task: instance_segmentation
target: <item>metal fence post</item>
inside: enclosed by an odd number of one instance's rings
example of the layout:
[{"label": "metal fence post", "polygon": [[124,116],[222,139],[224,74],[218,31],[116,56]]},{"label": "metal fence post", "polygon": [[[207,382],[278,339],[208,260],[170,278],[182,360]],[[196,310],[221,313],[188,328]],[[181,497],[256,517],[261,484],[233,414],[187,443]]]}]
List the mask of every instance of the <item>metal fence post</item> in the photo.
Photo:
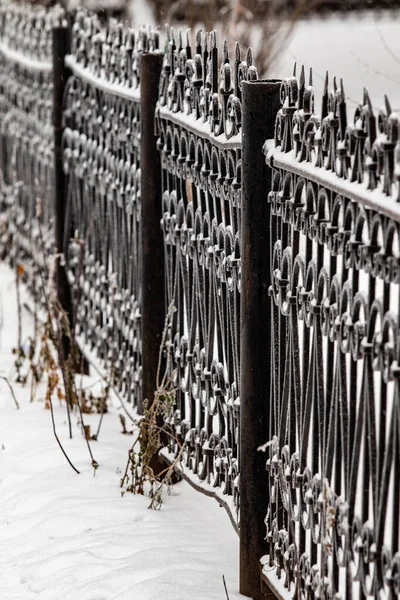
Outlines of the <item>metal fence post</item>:
[{"label": "metal fence post", "polygon": [[268,492],[265,454],[256,450],[267,441],[271,379],[271,358],[270,301],[267,293],[271,278],[271,258],[269,248],[269,209],[267,199],[271,186],[271,174],[265,163],[265,157],[262,150],[265,140],[273,138],[276,115],[280,107],[280,81],[276,80],[242,82],[243,115],[242,138],[242,209],[241,254],[242,271],[241,284],[241,384],[240,388],[241,408],[240,437],[240,593],[258,600],[263,597],[260,586],[260,559],[266,552],[264,521],[268,503]]},{"label": "metal fence post", "polygon": [[141,118],[141,189],[142,265],[141,305],[142,317],[142,401],[146,399],[151,403],[156,389],[156,379],[162,333],[165,319],[164,249],[162,232],[160,224],[162,212],[161,185],[161,169],[160,154],[157,148],[155,130],[155,110],[158,97],[158,90],[163,58],[163,52],[151,52],[142,54],[141,61],[140,104]]},{"label": "metal fence post", "polygon": [[[54,137],[54,162],[55,190],[54,201],[55,223],[55,250],[57,255],[63,254],[66,202],[65,191],[65,177],[63,167],[62,145],[63,123],[63,100],[66,84],[70,73],[65,64],[65,57],[70,51],[70,30],[66,27],[54,27],[53,32],[53,115]],[[71,292],[64,263],[60,256],[56,262],[56,288],[58,301],[69,318],[70,326],[73,327],[73,314]],[[64,339],[64,352],[68,355],[70,343],[68,339]]]}]

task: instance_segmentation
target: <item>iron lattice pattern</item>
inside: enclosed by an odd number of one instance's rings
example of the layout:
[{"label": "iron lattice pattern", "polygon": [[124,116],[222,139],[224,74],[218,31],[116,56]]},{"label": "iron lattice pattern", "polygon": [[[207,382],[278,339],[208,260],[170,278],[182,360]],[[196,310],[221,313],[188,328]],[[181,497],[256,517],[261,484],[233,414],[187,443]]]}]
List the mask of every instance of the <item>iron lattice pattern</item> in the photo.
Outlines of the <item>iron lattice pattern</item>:
[{"label": "iron lattice pattern", "polygon": [[165,248],[166,296],[171,317],[167,335],[168,368],[177,390],[175,412],[171,428],[179,443],[171,442],[167,451],[173,456],[183,444],[182,466],[192,479],[220,498],[236,523],[239,504],[238,492],[239,464],[238,454],[240,401],[239,394],[240,246],[241,196],[241,101],[240,82],[244,79],[257,79],[257,72],[252,63],[251,51],[243,61],[237,44],[234,62],[230,62],[226,43],[224,44],[222,66],[219,61],[215,34],[197,34],[195,49],[190,46],[188,33],[184,44],[181,34],[176,38],[170,30],[161,78],[157,117],[162,167],[162,224]]},{"label": "iron lattice pattern", "polygon": [[138,32],[124,27],[116,21],[110,21],[105,29],[96,18],[80,12],[73,27],[72,52],[66,61],[73,73],[68,82],[65,99],[65,111],[66,127],[63,140],[64,170],[67,176],[67,206],[65,252],[68,257],[69,274],[74,291],[77,331],[112,371],[112,376],[127,400],[137,405],[140,401],[141,371],[141,261],[140,142],[140,52],[157,49],[158,42],[157,34],[143,29]]},{"label": "iron lattice pattern", "polygon": [[386,100],[386,109],[376,115],[366,94],[351,124],[347,120],[346,101],[343,85],[328,94],[328,80],[322,100],[322,119],[315,115],[313,85],[306,86],[303,72],[299,82],[293,77],[282,82],[282,107],[276,121],[275,149],[266,152],[273,171],[273,188],[268,198],[271,214],[271,272],[273,376],[268,462],[270,493],[266,521],[269,555],[264,562],[263,579],[276,584],[276,577],[299,598],[399,598],[400,588],[399,518],[400,506],[399,284],[400,280],[399,121]]},{"label": "iron lattice pattern", "polygon": [[10,233],[14,239],[12,244],[5,243],[2,252],[9,252],[11,261],[23,264],[26,277],[33,291],[37,282],[38,268],[46,278],[49,255],[54,254],[54,220],[53,197],[54,190],[52,108],[52,28],[62,20],[64,11],[58,6],[47,12],[41,7],[35,8],[3,2],[0,6],[0,72],[1,156],[0,161],[2,181],[1,185],[4,227],[8,235],[3,235],[3,243]]}]

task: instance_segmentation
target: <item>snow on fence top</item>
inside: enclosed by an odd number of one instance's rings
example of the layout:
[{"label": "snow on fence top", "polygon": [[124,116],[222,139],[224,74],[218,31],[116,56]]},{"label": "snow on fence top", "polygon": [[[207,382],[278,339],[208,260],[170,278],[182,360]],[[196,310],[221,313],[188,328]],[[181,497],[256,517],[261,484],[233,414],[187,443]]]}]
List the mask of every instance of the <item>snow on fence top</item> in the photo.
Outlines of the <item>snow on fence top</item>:
[{"label": "snow on fence top", "polygon": [[0,51],[8,60],[18,63],[22,66],[32,70],[45,71],[50,71],[52,58],[52,28],[63,23],[65,16],[65,10],[59,5],[50,8],[46,8],[40,5],[20,4],[4,0],[0,1]]},{"label": "snow on fence top", "polygon": [[89,14],[81,9],[77,14],[72,29],[71,54],[67,59],[67,64],[79,78],[84,79],[92,85],[110,94],[138,101],[140,78],[140,53],[159,50],[159,33],[151,28],[141,27],[137,30],[126,26],[114,19],[109,20],[106,26],[102,24],[97,16]]},{"label": "snow on fence top", "polygon": [[236,42],[233,61],[229,58],[228,43],[224,41],[222,51],[222,61],[219,57],[216,31],[203,34],[200,30],[196,34],[194,47],[192,47],[189,29],[184,36],[180,30],[177,36],[172,28],[168,28],[166,48],[160,84],[158,111],[160,115],[201,136],[212,136],[214,143],[226,145],[229,140],[231,147],[240,145],[241,111],[241,82],[258,80],[257,70],[253,63],[252,50],[248,50],[245,59],[241,55],[240,44]]},{"label": "snow on fence top", "polygon": [[389,99],[385,96],[384,108],[379,111],[373,109],[367,90],[364,90],[364,97],[354,112],[353,118],[349,119],[343,80],[338,87],[335,78],[330,92],[327,74],[323,91],[321,117],[316,114],[314,108],[314,92],[311,75],[307,86],[303,68],[299,82],[295,76],[285,79],[282,85],[282,107],[277,116],[275,135],[275,148],[269,151],[269,146],[265,146],[265,153],[271,158],[271,165],[298,172],[327,185],[331,188],[395,220],[400,222],[400,132],[398,115],[392,111]]}]

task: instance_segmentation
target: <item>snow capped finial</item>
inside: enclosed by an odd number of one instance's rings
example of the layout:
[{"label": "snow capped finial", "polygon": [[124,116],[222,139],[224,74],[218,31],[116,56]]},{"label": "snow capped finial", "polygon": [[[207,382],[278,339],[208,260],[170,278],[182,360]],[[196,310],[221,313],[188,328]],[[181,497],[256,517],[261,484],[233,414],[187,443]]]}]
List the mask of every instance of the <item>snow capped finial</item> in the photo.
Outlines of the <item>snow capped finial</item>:
[{"label": "snow capped finial", "polygon": [[241,54],[240,45],[238,41],[236,41],[235,44],[235,60],[238,62],[242,61],[241,60]]},{"label": "snow capped finial", "polygon": [[202,30],[200,29],[199,28],[196,32],[196,45],[199,47],[201,47],[202,41]]},{"label": "snow capped finial", "polygon": [[210,34],[210,45],[211,49],[216,49],[217,45],[217,37],[216,30],[212,30]]}]

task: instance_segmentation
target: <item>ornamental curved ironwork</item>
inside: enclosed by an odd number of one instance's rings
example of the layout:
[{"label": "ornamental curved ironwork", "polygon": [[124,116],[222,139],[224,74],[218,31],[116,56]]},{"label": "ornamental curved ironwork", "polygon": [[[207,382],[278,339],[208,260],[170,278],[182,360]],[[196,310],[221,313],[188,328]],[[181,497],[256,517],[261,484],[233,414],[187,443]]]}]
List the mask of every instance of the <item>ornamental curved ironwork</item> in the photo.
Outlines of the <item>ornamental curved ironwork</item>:
[{"label": "ornamental curved ironwork", "polygon": [[329,90],[327,77],[323,95],[321,117],[315,114],[312,80],[308,86],[303,71],[298,81],[295,75],[282,83],[282,108],[277,116],[274,148],[264,147],[268,164],[272,167],[273,183],[268,198],[271,208],[271,316],[273,381],[267,467],[270,484],[266,525],[269,553],[263,560],[263,581],[281,594],[301,598],[335,598],[372,597],[393,600],[400,594],[400,438],[399,339],[400,230],[399,185],[400,164],[399,121],[386,98],[384,110],[375,113],[366,91],[352,121],[348,119],[343,82]]},{"label": "ornamental curved ironwork", "polygon": [[143,28],[138,32],[111,20],[105,28],[96,17],[80,11],[72,28],[72,54],[65,60],[73,73],[68,82],[64,100],[65,128],[63,138],[64,171],[67,177],[67,202],[65,252],[68,257],[69,274],[75,296],[77,331],[102,360],[106,369],[112,371],[112,379],[128,401],[140,407],[141,397],[141,209],[140,184],[141,171],[140,158],[140,57],[142,52],[157,49],[158,33]]},{"label": "ornamental curved ironwork", "polygon": [[[185,35],[169,30],[160,84],[160,95],[157,109],[158,145],[161,155],[163,177],[162,224],[165,248],[166,295],[172,316],[167,338],[169,371],[178,390],[175,414],[170,425],[175,437],[183,447],[181,466],[193,482],[217,496],[227,508],[236,527],[238,522],[239,500],[239,419],[240,409],[239,386],[240,368],[239,345],[240,293],[241,165],[241,80],[257,80],[257,71],[252,62],[251,49],[243,61],[238,43],[235,48],[234,59],[230,61],[227,43],[223,43],[221,63],[219,59],[216,32],[196,34],[194,48],[190,43],[190,31]],[[178,452],[178,444],[171,442],[166,453],[171,458]]]},{"label": "ornamental curved ironwork", "polygon": [[43,276],[47,276],[48,258],[54,251],[54,218],[53,195],[54,184],[53,151],[54,146],[52,120],[53,90],[52,55],[52,28],[60,24],[64,17],[64,11],[59,5],[47,10],[42,7],[34,7],[6,2],[0,2],[0,100],[1,176],[2,202],[4,210],[3,218],[7,218],[7,231],[13,238],[13,244],[8,248],[2,248],[3,252],[10,250],[10,258],[13,263],[17,261],[24,265],[24,273],[32,290],[36,290],[38,272],[43,270]]}]

